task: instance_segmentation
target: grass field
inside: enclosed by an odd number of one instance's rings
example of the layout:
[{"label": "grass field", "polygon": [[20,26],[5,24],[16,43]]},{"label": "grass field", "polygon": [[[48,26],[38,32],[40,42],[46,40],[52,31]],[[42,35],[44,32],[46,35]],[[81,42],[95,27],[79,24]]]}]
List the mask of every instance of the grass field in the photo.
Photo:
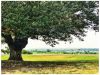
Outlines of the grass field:
[{"label": "grass field", "polygon": [[11,73],[18,74],[75,74],[73,73],[78,74],[90,74],[94,73],[92,74],[98,73],[98,65],[99,65],[98,63],[99,59],[98,54],[61,54],[59,55],[22,55],[24,61],[23,62],[19,62],[7,61],[8,57],[8,55],[4,55],[1,57],[2,61],[2,73],[5,74]]}]

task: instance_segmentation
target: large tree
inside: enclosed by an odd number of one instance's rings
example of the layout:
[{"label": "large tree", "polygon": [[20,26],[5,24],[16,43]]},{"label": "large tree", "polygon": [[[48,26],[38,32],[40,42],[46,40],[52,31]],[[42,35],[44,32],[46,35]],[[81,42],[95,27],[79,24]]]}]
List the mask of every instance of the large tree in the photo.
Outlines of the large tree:
[{"label": "large tree", "polygon": [[82,36],[83,37],[84,37],[86,32],[85,30],[89,28],[91,28],[96,31],[98,31],[99,20],[98,9],[98,2],[94,1],[56,1],[2,1],[1,6],[2,12],[1,10],[2,16],[2,37],[6,40],[4,41],[8,44],[10,51],[10,55],[9,60],[22,60],[21,53],[22,49],[27,45],[28,39],[29,38],[35,39],[42,40],[47,44],[51,45],[52,46],[56,45],[58,43],[57,40],[67,41],[71,42],[74,36],[78,38],[80,39],[78,40],[83,40]]}]

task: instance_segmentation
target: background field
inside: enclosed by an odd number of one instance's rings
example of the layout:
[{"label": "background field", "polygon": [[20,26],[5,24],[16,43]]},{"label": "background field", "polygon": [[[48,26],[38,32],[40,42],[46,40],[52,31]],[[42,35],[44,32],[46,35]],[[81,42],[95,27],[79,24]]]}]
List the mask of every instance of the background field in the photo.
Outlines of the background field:
[{"label": "background field", "polygon": [[19,73],[26,74],[38,74],[36,73],[41,74],[55,74],[53,73],[58,74],[71,74],[75,73],[78,74],[76,73],[81,74],[87,74],[98,73],[98,58],[99,60],[98,54],[58,54],[60,55],[56,54],[52,54],[48,55],[49,54],[42,55],[36,54],[38,55],[27,54],[23,54],[22,56],[24,61],[22,62],[6,61],[8,59],[8,55],[2,55],[2,72],[3,74],[8,73],[6,74],[10,73],[19,74],[17,73],[21,74]]},{"label": "background field", "polygon": [[[98,54],[58,54],[60,55],[56,54],[41,54],[43,55],[38,54],[34,55],[30,54],[23,54],[22,57],[24,61],[65,61],[69,62],[67,61],[72,62],[70,61],[77,62],[75,61],[80,62],[89,62],[89,61],[93,62],[98,61]],[[9,56],[10,55],[2,55],[1,59],[3,60],[7,60]]]}]

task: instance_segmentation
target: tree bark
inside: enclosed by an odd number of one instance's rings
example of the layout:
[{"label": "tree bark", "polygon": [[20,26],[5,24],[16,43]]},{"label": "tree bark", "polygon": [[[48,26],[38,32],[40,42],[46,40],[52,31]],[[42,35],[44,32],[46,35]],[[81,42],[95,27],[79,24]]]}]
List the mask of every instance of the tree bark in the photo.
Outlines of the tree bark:
[{"label": "tree bark", "polygon": [[8,60],[11,60],[22,61],[21,51],[23,50],[18,50],[10,49],[10,55]]},{"label": "tree bark", "polygon": [[12,44],[8,45],[10,49],[10,55],[9,60],[11,60],[22,61],[22,57],[21,54],[22,50],[27,44],[28,39],[22,38],[24,39],[15,39],[14,43],[13,41],[13,46]]},{"label": "tree bark", "polygon": [[10,54],[9,59],[10,60],[22,61],[22,56],[21,55],[22,49],[26,46],[28,42],[28,38],[21,38],[21,39],[16,37],[13,39],[11,35],[3,35],[4,39],[5,37],[5,42],[7,43],[10,50]]}]

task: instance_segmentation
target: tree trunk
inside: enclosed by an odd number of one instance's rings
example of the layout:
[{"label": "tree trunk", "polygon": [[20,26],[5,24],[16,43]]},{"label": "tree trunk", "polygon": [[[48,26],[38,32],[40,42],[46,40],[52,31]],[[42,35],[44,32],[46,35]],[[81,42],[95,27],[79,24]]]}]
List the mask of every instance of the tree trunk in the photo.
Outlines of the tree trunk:
[{"label": "tree trunk", "polygon": [[18,50],[10,49],[10,53],[9,60],[23,61],[22,60],[21,51],[23,50]]},{"label": "tree trunk", "polygon": [[10,55],[9,60],[11,60],[22,61],[22,57],[21,54],[22,50],[27,44],[27,39],[17,39],[12,43],[14,44],[8,44],[10,51]]},{"label": "tree trunk", "polygon": [[25,48],[25,46],[26,46],[28,42],[28,38],[16,38],[18,37],[12,38],[12,36],[10,35],[6,35],[2,34],[2,35],[5,39],[5,41],[8,45],[10,50],[10,55],[9,60],[13,60],[22,61],[22,58],[21,53],[23,48]]}]

